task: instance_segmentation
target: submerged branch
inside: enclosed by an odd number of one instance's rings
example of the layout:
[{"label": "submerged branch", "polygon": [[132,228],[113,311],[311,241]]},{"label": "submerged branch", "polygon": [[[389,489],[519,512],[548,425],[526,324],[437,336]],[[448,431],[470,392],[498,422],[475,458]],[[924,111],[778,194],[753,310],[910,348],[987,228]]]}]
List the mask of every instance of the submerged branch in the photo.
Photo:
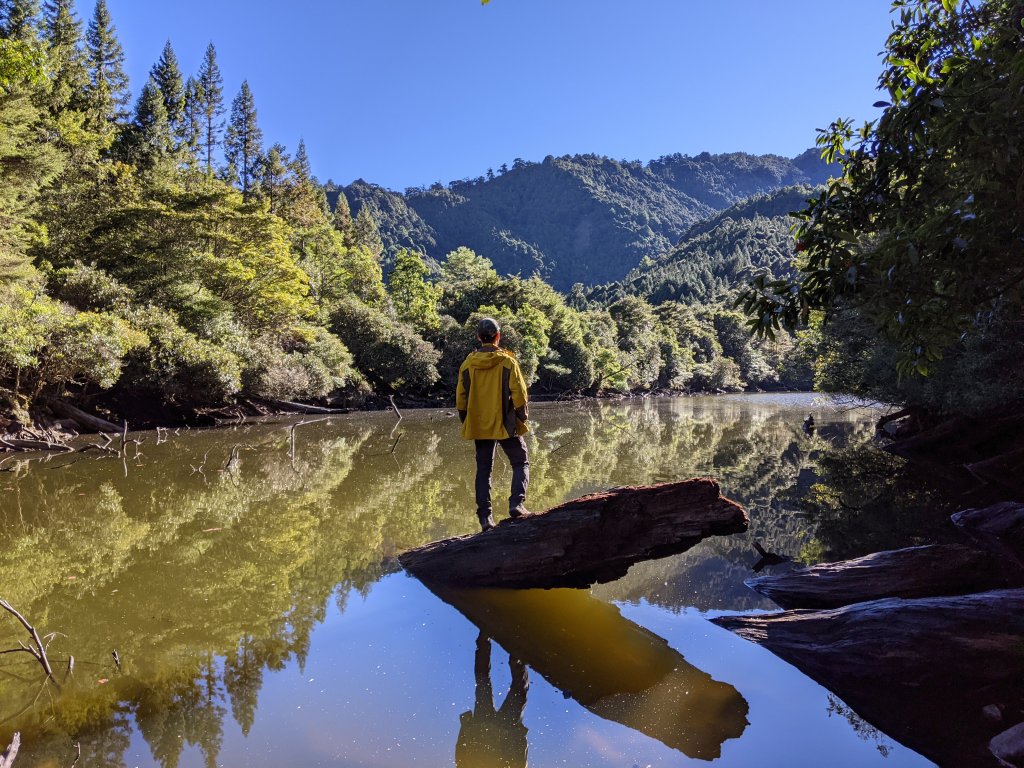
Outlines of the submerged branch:
[{"label": "submerged branch", "polygon": [[15,609],[5,600],[0,599],[0,608],[2,608],[12,615],[19,621],[28,632],[36,647],[26,646],[22,644],[20,648],[10,650],[17,651],[26,651],[33,655],[44,669],[49,679],[56,683],[49,661],[46,654],[46,649],[38,632],[35,627],[28,622],[22,614]]}]

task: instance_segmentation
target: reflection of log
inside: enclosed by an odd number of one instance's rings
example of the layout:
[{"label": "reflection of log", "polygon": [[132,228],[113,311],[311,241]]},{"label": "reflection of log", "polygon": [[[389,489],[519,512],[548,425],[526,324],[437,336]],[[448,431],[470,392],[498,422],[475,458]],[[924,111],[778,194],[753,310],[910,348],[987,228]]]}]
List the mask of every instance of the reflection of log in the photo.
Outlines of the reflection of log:
[{"label": "reflection of log", "polygon": [[1000,569],[988,551],[956,545],[930,545],[877,553],[852,560],[823,564],[787,573],[750,579],[746,582],[749,587],[785,608],[829,608],[888,597],[910,598],[943,595],[956,595],[1006,586]]},{"label": "reflection of log", "polygon": [[[918,600],[884,599],[831,610],[785,612],[767,615],[718,617],[712,621],[772,651],[838,695],[868,722],[943,766],[996,765],[988,746],[990,739],[1020,720],[1024,707],[1022,636],[1024,632],[1024,589],[1011,589],[964,596],[923,598]],[[994,706],[998,720],[985,716]]]},{"label": "reflection of log", "polygon": [[12,741],[5,752],[0,754],[0,768],[11,768],[18,753],[20,746],[20,733],[13,733]]},{"label": "reflection of log", "polygon": [[329,408],[313,405],[282,400],[268,399],[263,400],[279,410],[288,411],[306,414],[321,414],[325,415],[338,414],[345,414],[349,413],[351,409],[343,409]]},{"label": "reflection of log", "polygon": [[568,589],[541,590],[447,589],[433,587],[440,597],[454,606],[484,632],[566,694],[597,715],[637,730],[691,757],[710,760],[720,756],[723,741],[741,736],[747,724],[748,703],[733,686],[715,680],[689,663],[663,639],[622,617],[617,608],[593,598],[588,592]]},{"label": "reflection of log", "polygon": [[118,433],[122,432],[122,427],[103,419],[89,414],[65,402],[51,399],[46,401],[46,405],[56,414],[73,420],[85,430],[89,431],[109,433]]},{"label": "reflection of log", "polygon": [[576,499],[527,518],[506,521],[489,532],[439,541],[405,553],[398,559],[408,571],[425,580],[460,585],[520,587],[581,586],[619,578],[636,562],[685,551],[709,535],[737,533],[746,530],[748,519],[744,508],[720,495],[718,483],[708,478],[649,486],[620,488]]}]

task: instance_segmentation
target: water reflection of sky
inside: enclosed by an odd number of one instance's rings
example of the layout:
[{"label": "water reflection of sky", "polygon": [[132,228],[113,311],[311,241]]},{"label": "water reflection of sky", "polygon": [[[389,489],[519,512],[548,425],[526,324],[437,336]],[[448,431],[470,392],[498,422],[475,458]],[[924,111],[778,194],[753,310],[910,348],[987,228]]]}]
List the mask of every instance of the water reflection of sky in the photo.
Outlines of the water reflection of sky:
[{"label": "water reflection of sky", "polygon": [[[180,436],[168,444],[146,446],[137,467],[109,461],[24,467],[1,478],[0,595],[15,596],[29,615],[68,635],[81,669],[65,712],[60,701],[20,724],[26,737],[18,767],[59,765],[74,740],[83,742],[83,766],[364,766],[453,765],[462,714],[473,709],[478,627],[458,610],[388,564],[393,553],[438,537],[471,531],[472,451],[456,437],[449,411],[407,412],[396,443],[391,414],[358,414],[299,427],[295,457],[289,455],[288,424]],[[720,743],[722,766],[911,766],[928,762],[870,729],[815,683],[768,652],[708,623],[701,613],[771,608],[742,584],[755,560],[752,541],[793,557],[813,550],[816,532],[794,503],[814,479],[815,452],[869,430],[870,414],[838,411],[807,396],[763,395],[600,404],[545,404],[534,409],[532,505],[538,509],[598,488],[714,474],[727,494],[749,506],[753,523],[747,534],[711,539],[676,557],[638,565],[620,581],[594,588],[588,601],[617,605],[621,615],[597,617],[608,630],[648,636],[723,689],[734,690],[749,722]],[[550,660],[530,671],[525,717],[531,766],[672,766],[703,762],[622,723],[579,693],[552,687]],[[496,706],[510,684],[509,656],[496,636],[490,660]],[[32,691],[0,675],[0,739],[14,699]],[[819,435],[809,439],[799,427],[810,410],[816,414]],[[116,645],[127,662],[125,671],[110,670],[109,650]],[[505,467],[495,477],[496,499],[509,479]],[[97,689],[100,673],[112,681]]]},{"label": "water reflection of sky", "polygon": [[[306,765],[361,766],[452,765],[461,713],[473,707],[475,626],[413,579],[392,574],[375,585],[367,598],[350,600],[344,616],[333,610],[313,635],[313,650],[303,672],[294,666],[266,678],[255,724],[247,739],[235,726],[226,729],[223,755],[244,755],[244,764],[255,766]],[[768,652],[708,623],[698,611],[677,614],[643,604],[623,606],[623,616],[663,637],[692,664],[718,680],[733,684],[750,705],[749,724],[740,739],[726,740],[718,766],[914,766],[931,764],[885,737],[861,739],[843,716],[829,713],[828,692]],[[532,672],[524,722],[529,730],[530,766],[665,766],[703,764],[629,728],[596,716],[552,687],[539,675]],[[491,660],[496,700],[503,699],[511,678],[505,653],[496,646]],[[200,755],[192,753],[181,765],[202,765]]]}]

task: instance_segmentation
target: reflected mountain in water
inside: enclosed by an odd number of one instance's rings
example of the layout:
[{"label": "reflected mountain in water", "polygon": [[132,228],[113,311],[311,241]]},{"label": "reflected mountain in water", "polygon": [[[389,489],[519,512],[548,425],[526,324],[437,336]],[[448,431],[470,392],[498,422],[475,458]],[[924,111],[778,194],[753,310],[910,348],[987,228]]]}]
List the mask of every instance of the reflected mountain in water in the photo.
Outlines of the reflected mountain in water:
[{"label": "reflected mountain in water", "polygon": [[[395,570],[393,554],[429,541],[474,530],[472,448],[458,438],[457,421],[449,411],[406,412],[396,445],[389,414],[355,414],[297,427],[295,452],[289,451],[290,422],[175,435],[160,444],[150,435],[137,462],[74,454],[45,462],[6,461],[0,470],[0,593],[42,630],[59,632],[49,651],[59,669],[73,653],[77,666],[60,691],[41,692],[37,669],[27,654],[0,655],[0,741],[20,729],[24,740],[18,768],[67,763],[68,745],[80,741],[84,765],[120,766],[135,731],[148,743],[155,764],[176,767],[187,744],[199,746],[208,764],[245,762],[222,754],[225,722],[230,718],[247,734],[257,717],[264,676],[294,661],[301,667],[311,652],[310,637],[334,601],[343,612],[347,595],[366,592],[382,575]],[[743,608],[761,604],[741,583],[755,559],[751,539],[784,554],[797,554],[815,537],[811,522],[794,514],[786,493],[801,484],[830,433],[843,440],[868,421],[864,414],[820,412],[815,439],[801,433],[807,402],[791,407],[768,400],[721,397],[536,407],[536,432],[530,438],[532,479],[530,505],[540,510],[595,489],[711,474],[721,478],[724,493],[748,505],[752,514],[751,532],[743,536],[706,542],[681,556],[642,565],[594,594],[616,600],[647,600],[673,608]],[[630,718],[628,701],[587,693],[584,683],[552,675],[552,681],[604,718]],[[711,755],[722,737],[673,736],[676,719],[647,724],[665,743]],[[18,645],[20,627],[0,621],[0,649]],[[507,482],[508,466],[499,466],[495,483]],[[113,665],[111,650],[119,652],[122,668]],[[534,668],[546,677],[549,671],[540,660]],[[695,733],[692,720],[679,733]]]}]

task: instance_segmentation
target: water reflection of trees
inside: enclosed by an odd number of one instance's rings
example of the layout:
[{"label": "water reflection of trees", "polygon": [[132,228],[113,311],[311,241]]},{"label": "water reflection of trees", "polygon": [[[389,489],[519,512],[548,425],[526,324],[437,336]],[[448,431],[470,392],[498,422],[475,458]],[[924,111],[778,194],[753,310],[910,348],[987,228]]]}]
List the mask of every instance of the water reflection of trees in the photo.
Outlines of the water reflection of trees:
[{"label": "water reflection of trees", "polygon": [[[0,675],[0,739],[19,729],[27,737],[21,760],[27,765],[65,761],[71,740],[82,742],[82,765],[123,765],[134,722],[161,766],[175,766],[187,744],[199,747],[210,766],[218,759],[228,712],[246,735],[254,723],[264,673],[306,660],[312,630],[323,621],[332,598],[343,612],[348,594],[365,591],[390,568],[390,555],[435,538],[472,531],[472,451],[456,437],[455,421],[436,413],[407,414],[395,451],[389,422],[370,417],[305,425],[298,430],[298,452],[289,457],[287,428],[253,428],[193,435],[144,449],[143,467],[90,459],[63,467],[58,461],[0,474],[0,582],[6,596],[39,626],[64,633],[50,653],[77,656],[76,675],[51,705],[49,700],[4,723],[37,694],[37,684]],[[650,598],[668,606],[741,607],[758,602],[741,584],[752,560],[751,538],[785,554],[801,550],[810,539],[807,520],[794,515],[786,490],[800,485],[822,442],[809,441],[799,430],[805,413],[719,399],[537,409],[538,433],[531,436],[531,506],[541,509],[593,489],[715,474],[726,493],[750,506],[753,524],[747,536],[711,540],[677,558],[642,565],[600,592],[616,599]],[[856,416],[834,418],[833,431],[839,438],[855,429]],[[114,668],[109,652],[118,648],[124,671]],[[9,628],[0,624],[0,642],[6,642]],[[495,482],[509,480],[504,465]]]}]

